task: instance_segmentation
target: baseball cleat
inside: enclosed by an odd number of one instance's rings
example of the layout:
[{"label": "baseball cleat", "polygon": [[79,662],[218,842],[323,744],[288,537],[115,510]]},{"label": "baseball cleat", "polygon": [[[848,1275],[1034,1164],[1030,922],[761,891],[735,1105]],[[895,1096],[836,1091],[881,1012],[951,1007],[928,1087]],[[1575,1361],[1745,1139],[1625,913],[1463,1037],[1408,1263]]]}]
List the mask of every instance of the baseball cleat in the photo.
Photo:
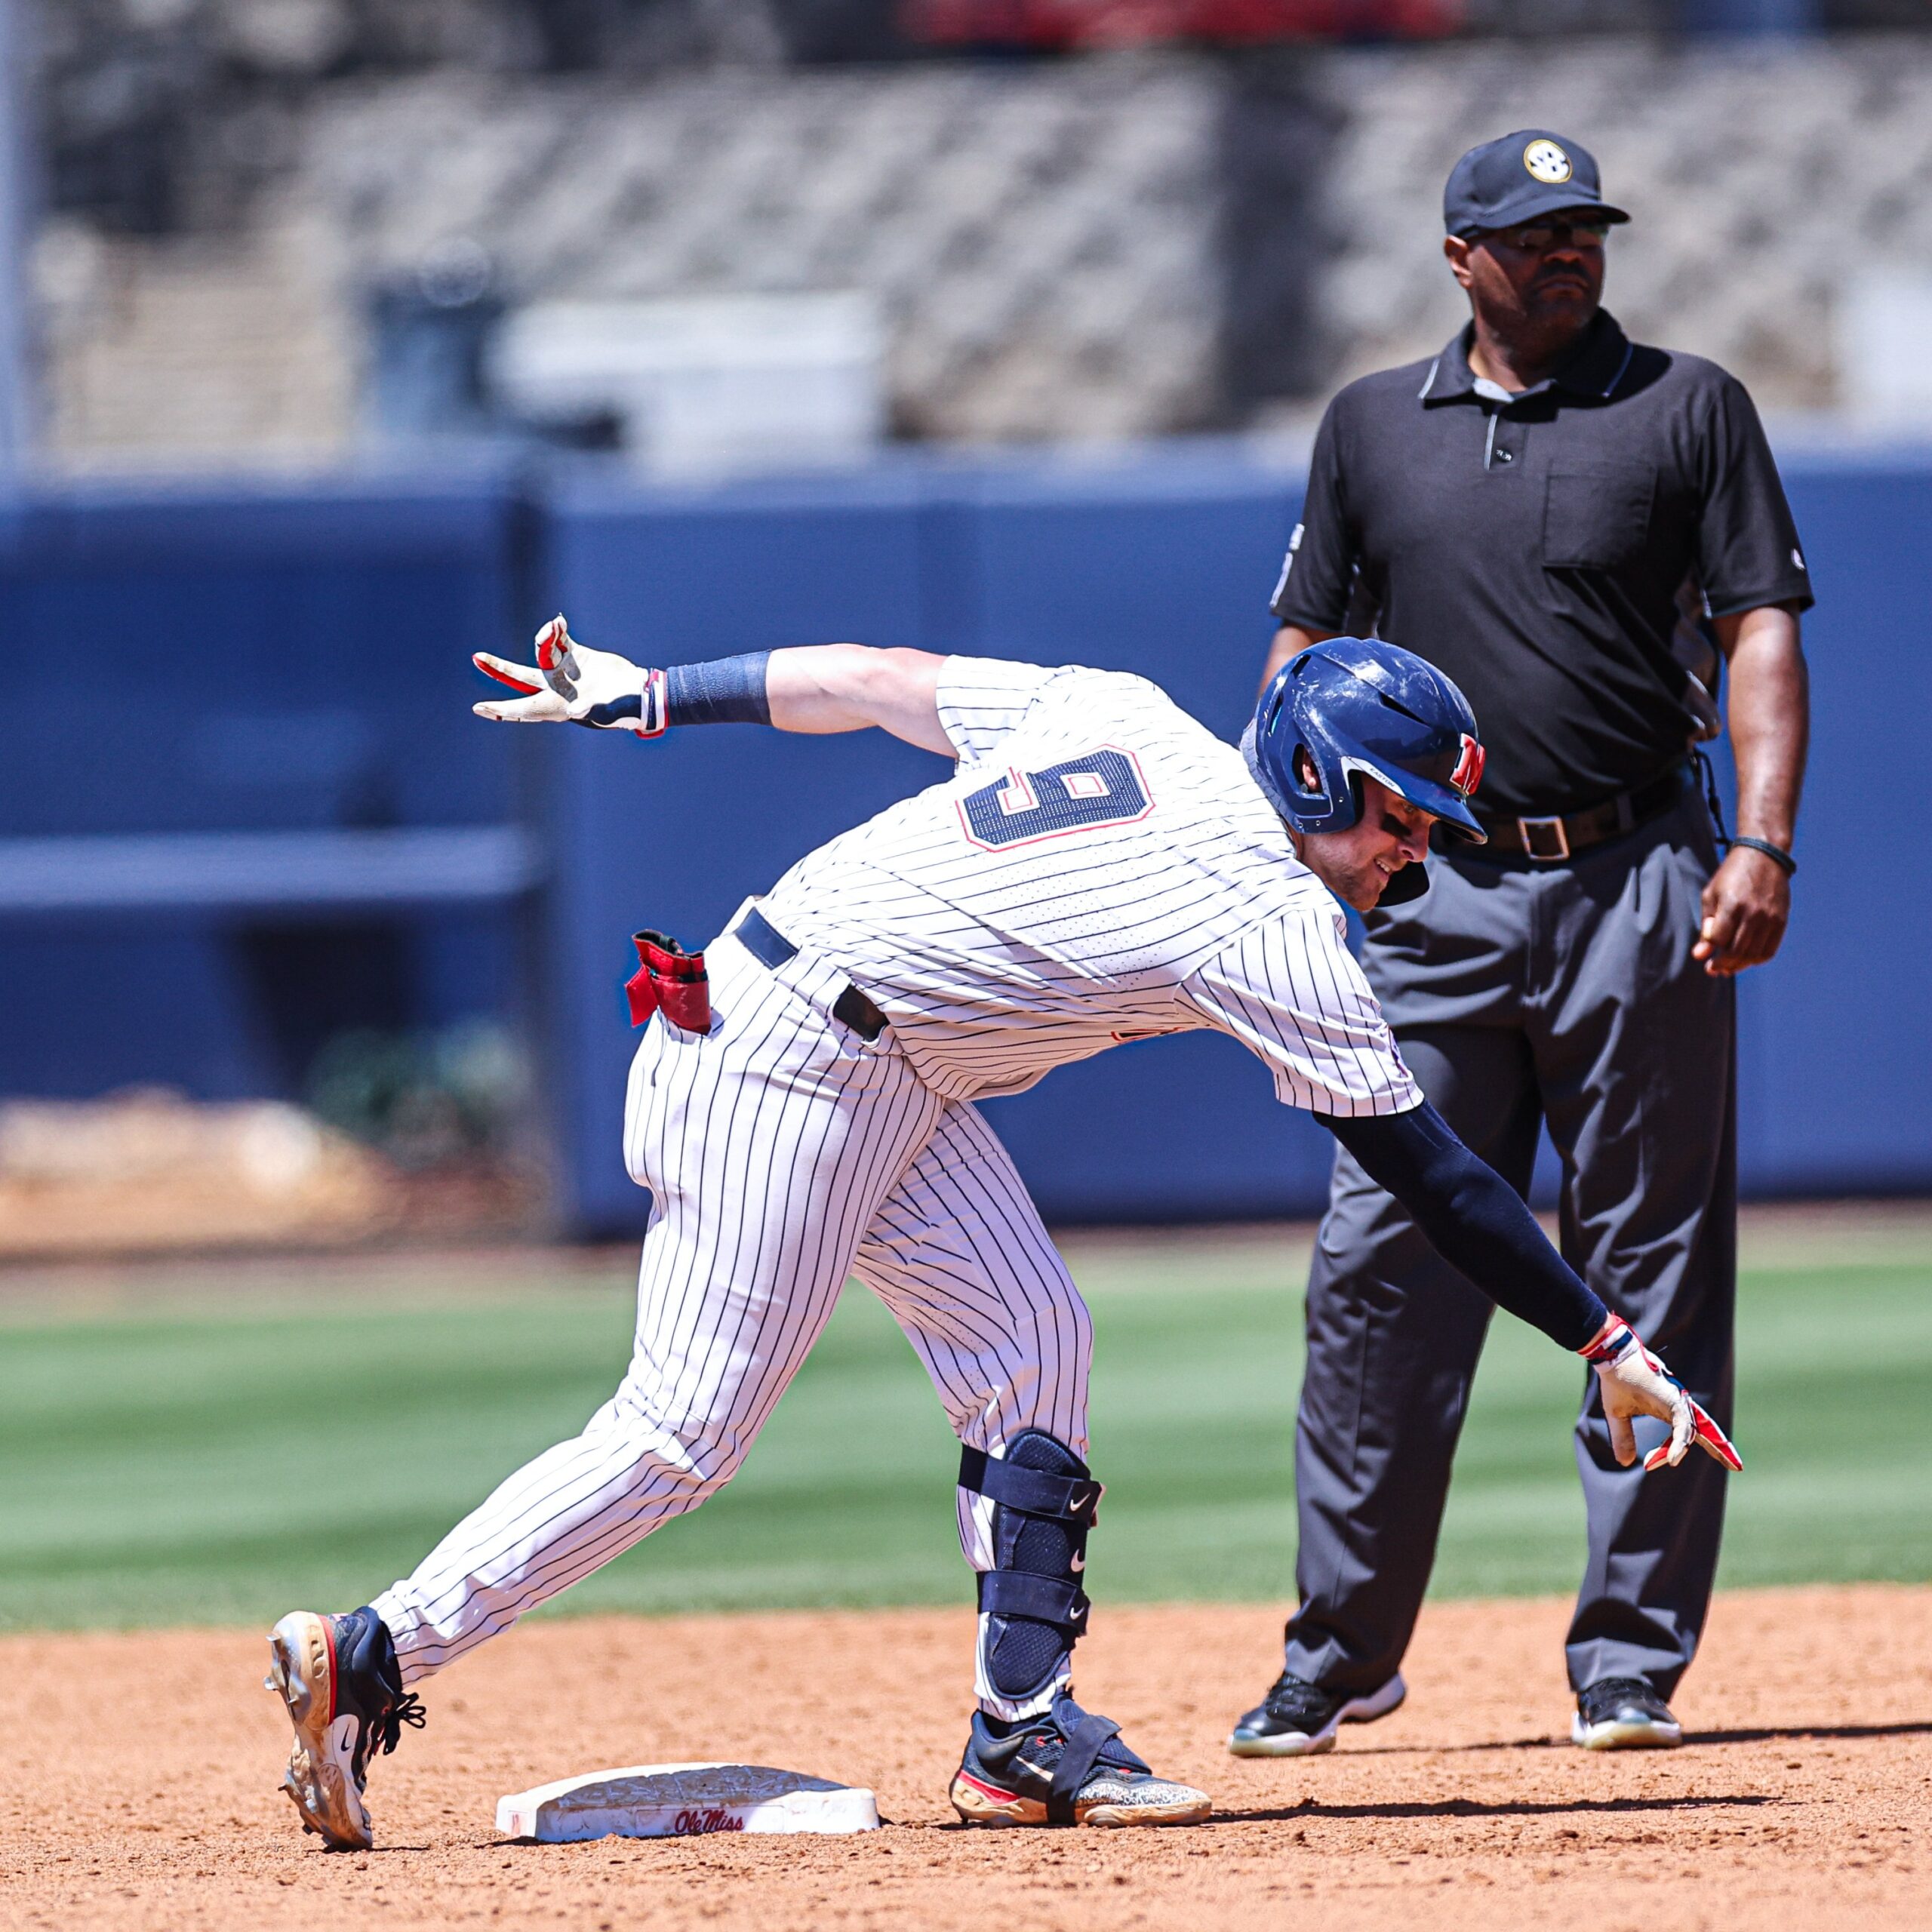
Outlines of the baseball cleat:
[{"label": "baseball cleat", "polygon": [[1601,1680],[1580,1693],[1571,1737],[1574,1743],[1591,1750],[1674,1748],[1683,1741],[1681,1727],[1664,1700],[1644,1680],[1620,1678]]},{"label": "baseball cleat", "polygon": [[1009,1724],[976,1712],[960,1768],[949,1794],[959,1817],[969,1824],[989,1826],[1075,1825],[1106,1827],[1183,1825],[1204,1822],[1212,1810],[1208,1795],[1198,1789],[1155,1776],[1144,1761],[1118,1741],[1117,1724],[1081,1711],[1069,1695],[1061,1695],[1048,1713]]},{"label": "baseball cleat", "polygon": [[295,1612],[281,1619],[270,1632],[271,1664],[265,1687],[281,1696],[294,1727],[294,1740],[282,1783],[303,1820],[304,1829],[319,1834],[333,1850],[368,1850],[373,1843],[371,1823],[363,1798],[369,1760],[376,1750],[393,1752],[404,1724],[420,1728],[426,1719],[419,1698],[404,1693],[389,1634],[374,1611],[367,1607],[340,1617]]},{"label": "baseball cleat", "polygon": [[1284,1757],[1322,1754],[1333,1749],[1341,1723],[1372,1721],[1394,1711],[1405,1700],[1406,1684],[1398,1672],[1377,1690],[1362,1697],[1328,1691],[1284,1672],[1260,1704],[1241,1717],[1228,1740],[1230,1753],[1241,1757]]}]

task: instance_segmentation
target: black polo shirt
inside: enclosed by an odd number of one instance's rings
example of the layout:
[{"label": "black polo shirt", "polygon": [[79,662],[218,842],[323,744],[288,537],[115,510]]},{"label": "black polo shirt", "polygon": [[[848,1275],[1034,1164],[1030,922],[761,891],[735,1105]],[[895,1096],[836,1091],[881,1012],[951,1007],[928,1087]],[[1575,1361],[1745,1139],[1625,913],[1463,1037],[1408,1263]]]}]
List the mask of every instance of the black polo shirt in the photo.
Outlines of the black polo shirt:
[{"label": "black polo shirt", "polygon": [[1377,635],[1417,651],[1454,677],[1475,708],[1489,760],[1475,808],[1485,818],[1568,813],[1641,784],[1683,758],[1695,728],[1690,677],[1673,651],[1673,635],[1686,611],[1722,616],[1770,604],[1805,608],[1814,601],[1789,506],[1754,407],[1739,381],[1705,359],[1631,343],[1607,312],[1598,312],[1567,365],[1550,379],[1515,397],[1475,377],[1469,365],[1469,328],[1434,359],[1361,378],[1334,398],[1317,433],[1305,507],[1271,605],[1279,620],[1312,629]]}]

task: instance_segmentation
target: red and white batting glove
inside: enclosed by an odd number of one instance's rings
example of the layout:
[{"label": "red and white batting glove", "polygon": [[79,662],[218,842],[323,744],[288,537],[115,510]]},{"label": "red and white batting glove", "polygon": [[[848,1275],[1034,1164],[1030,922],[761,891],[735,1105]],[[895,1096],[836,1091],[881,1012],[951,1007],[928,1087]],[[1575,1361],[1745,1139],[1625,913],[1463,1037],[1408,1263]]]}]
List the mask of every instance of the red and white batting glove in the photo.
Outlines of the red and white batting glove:
[{"label": "red and white batting glove", "polygon": [[1741,1457],[1722,1430],[1622,1318],[1612,1314],[1594,1340],[1580,1352],[1596,1371],[1614,1453],[1620,1464],[1628,1466],[1636,1459],[1637,1447],[1631,1419],[1641,1414],[1665,1420],[1671,1425],[1671,1439],[1644,1458],[1644,1469],[1680,1464],[1694,1442],[1731,1471],[1742,1470]]},{"label": "red and white batting glove", "polygon": [[524,695],[515,700],[481,702],[472,706],[476,715],[500,722],[569,721],[595,728],[624,729],[647,740],[662,734],[667,724],[664,672],[636,666],[619,654],[593,650],[572,640],[561,613],[539,630],[534,641],[536,668],[520,666],[487,653],[475,653],[472,662],[485,674]]}]

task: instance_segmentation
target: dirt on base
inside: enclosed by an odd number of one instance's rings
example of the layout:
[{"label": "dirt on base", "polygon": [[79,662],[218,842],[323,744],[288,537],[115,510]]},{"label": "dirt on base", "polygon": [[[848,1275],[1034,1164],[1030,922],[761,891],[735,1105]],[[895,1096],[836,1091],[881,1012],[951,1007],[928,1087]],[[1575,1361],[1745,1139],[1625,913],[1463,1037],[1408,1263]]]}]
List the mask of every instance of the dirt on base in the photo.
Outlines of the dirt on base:
[{"label": "dirt on base", "polygon": [[[1428,1932],[1549,1925],[1590,1932],[1770,1932],[1932,1924],[1932,1589],[1863,1586],[1725,1595],[1677,1706],[1690,1740],[1675,1753],[1588,1754],[1570,1746],[1560,1651],[1565,1606],[1552,1600],[1446,1604],[1427,1611],[1410,1657],[1407,1706],[1315,1760],[1239,1761],[1222,1748],[1229,1723],[1272,1676],[1277,1620],[1257,1606],[1100,1609],[1080,1657],[1082,1701],[1115,1717],[1157,1769],[1207,1787],[1217,1805],[1211,1825],[1164,1831],[971,1831],[955,1824],[943,1795],[964,1735],[971,1617],[964,1613],[817,1614],[669,1620],[602,1618],[534,1624],[500,1640],[425,1687],[431,1720],[371,1777],[379,1847],[369,1855],[325,1853],[275,1789],[288,1734],[278,1703],[259,1687],[267,1653],[260,1635],[233,1632],[19,1637],[0,1641],[0,1924],[26,1926],[226,1928],[561,1924],[586,1929],[914,1927],[964,1932],[1269,1924]],[[729,1836],[550,1847],[499,1841],[492,1827],[497,1796],[583,1769],[706,1757],[780,1764],[875,1788],[888,1829],[846,1839]]]}]

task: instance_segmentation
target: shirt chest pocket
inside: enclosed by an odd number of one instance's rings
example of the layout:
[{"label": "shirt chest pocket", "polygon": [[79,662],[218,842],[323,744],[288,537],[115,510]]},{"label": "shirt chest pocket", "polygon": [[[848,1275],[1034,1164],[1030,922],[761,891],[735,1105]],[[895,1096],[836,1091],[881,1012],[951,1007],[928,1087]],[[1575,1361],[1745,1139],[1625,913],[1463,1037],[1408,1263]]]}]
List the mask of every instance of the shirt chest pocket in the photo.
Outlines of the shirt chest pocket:
[{"label": "shirt chest pocket", "polygon": [[1649,536],[1656,483],[1654,471],[1638,466],[1572,463],[1552,467],[1546,480],[1543,560],[1546,568],[1615,570],[1632,563],[1641,552]]}]

